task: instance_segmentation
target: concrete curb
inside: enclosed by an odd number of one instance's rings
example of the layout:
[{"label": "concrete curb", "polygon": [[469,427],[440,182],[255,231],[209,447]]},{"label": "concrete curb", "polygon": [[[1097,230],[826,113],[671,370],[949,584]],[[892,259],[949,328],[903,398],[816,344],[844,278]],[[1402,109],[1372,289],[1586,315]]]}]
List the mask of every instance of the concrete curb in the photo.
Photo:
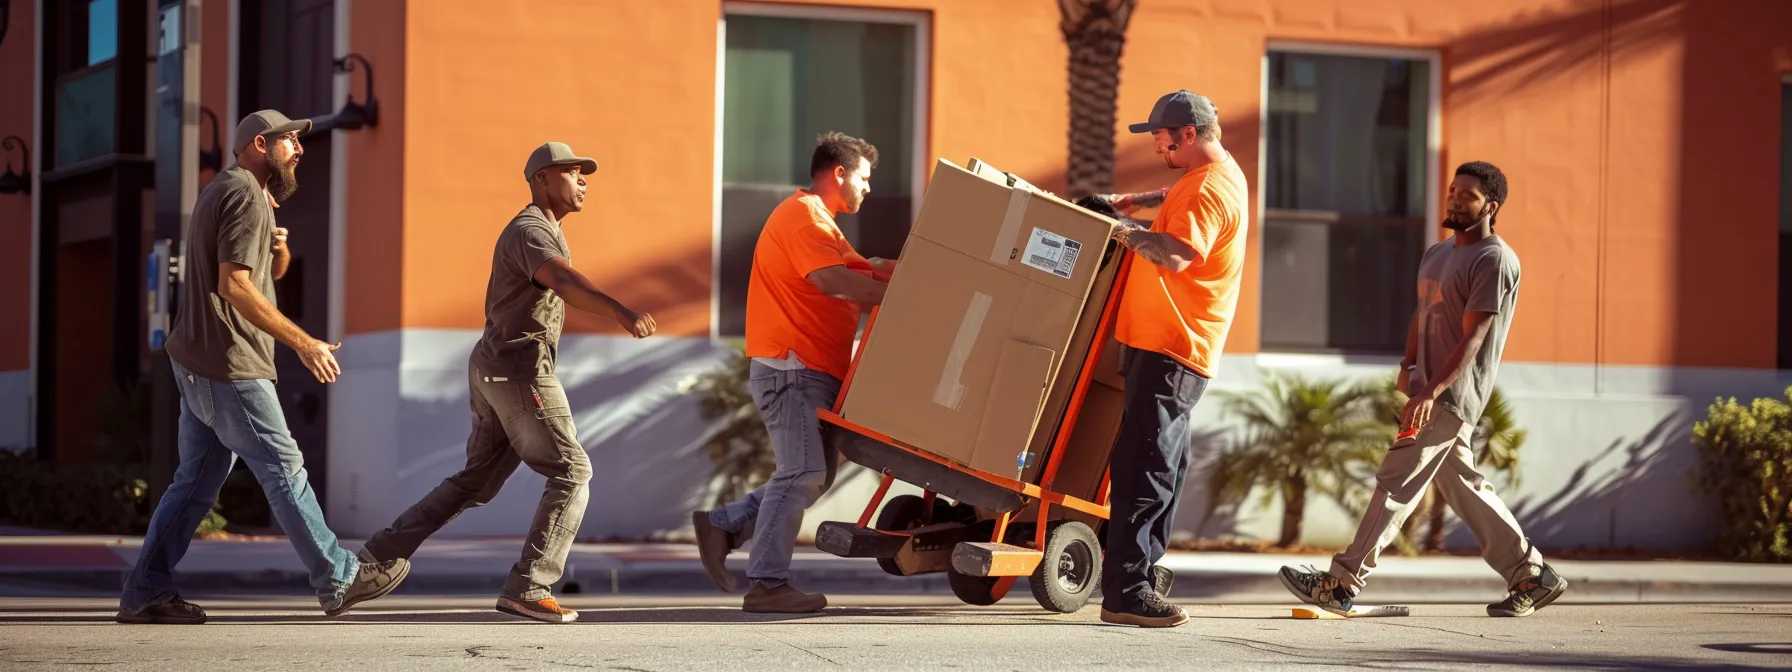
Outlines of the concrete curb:
[{"label": "concrete curb", "polygon": [[[1570,590],[1561,603],[1792,603],[1792,583],[1704,583],[1678,580],[1600,579],[1569,575]],[[692,562],[689,566],[618,567],[576,571],[555,588],[561,595],[658,594],[671,595],[718,594],[701,567]],[[1374,578],[1363,599],[1367,604],[1493,602],[1505,594],[1501,580],[1490,574],[1482,577],[1392,576]],[[913,595],[951,596],[944,574],[891,577],[867,561],[867,569],[795,567],[795,583],[805,591],[839,594]],[[1183,571],[1179,571],[1171,597],[1184,603],[1291,604],[1295,601],[1275,576],[1260,573]],[[273,569],[249,572],[179,572],[177,583],[192,594],[217,593],[308,594],[307,577],[303,572]],[[28,588],[31,593],[56,592],[114,594],[121,588],[124,570],[45,570],[0,574],[0,596],[15,592],[8,587]],[[413,572],[394,594],[496,595],[506,579],[501,573]],[[1004,602],[1032,600],[1025,578],[1018,580]]]}]

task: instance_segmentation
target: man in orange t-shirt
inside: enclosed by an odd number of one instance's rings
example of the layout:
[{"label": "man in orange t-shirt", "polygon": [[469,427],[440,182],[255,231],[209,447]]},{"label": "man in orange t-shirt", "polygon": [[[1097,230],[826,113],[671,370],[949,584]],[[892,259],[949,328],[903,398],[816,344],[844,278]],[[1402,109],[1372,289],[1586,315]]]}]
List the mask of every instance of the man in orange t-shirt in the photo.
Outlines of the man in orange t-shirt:
[{"label": "man in orange t-shirt", "polygon": [[735,577],[725,568],[724,560],[743,538],[754,538],[746,576],[755,583],[743,599],[743,611],[796,614],[817,611],[827,606],[823,595],[803,593],[788,585],[790,561],[803,514],[831,485],[837,457],[823,446],[816,410],[832,409],[850,363],[861,307],[881,304],[894,261],[864,258],[854,251],[833,219],[838,212],[856,213],[869,189],[869,175],[877,160],[877,149],[863,140],[832,131],[821,136],[811,159],[811,187],[797,190],[771,213],[756,244],[747,297],[746,356],[752,358],[749,386],[768,431],[776,460],[775,472],[766,484],[741,499],[712,510],[692,513],[699,552],[708,575],[725,593],[735,590]]},{"label": "man in orange t-shirt", "polygon": [[1102,618],[1105,622],[1152,627],[1176,626],[1188,620],[1185,611],[1164,601],[1158,590],[1168,588],[1169,571],[1156,565],[1166,551],[1169,533],[1189,466],[1193,408],[1215,373],[1236,306],[1247,237],[1247,187],[1243,172],[1222,145],[1216,109],[1206,97],[1183,90],[1160,97],[1146,123],[1131,125],[1132,133],[1150,133],[1167,167],[1184,173],[1168,190],[1113,197],[1113,205],[1123,213],[1162,203],[1150,228],[1122,226],[1113,237],[1136,254],[1125,281],[1115,336],[1125,347],[1125,408],[1120,435],[1111,454],[1110,516],[1104,561]]}]

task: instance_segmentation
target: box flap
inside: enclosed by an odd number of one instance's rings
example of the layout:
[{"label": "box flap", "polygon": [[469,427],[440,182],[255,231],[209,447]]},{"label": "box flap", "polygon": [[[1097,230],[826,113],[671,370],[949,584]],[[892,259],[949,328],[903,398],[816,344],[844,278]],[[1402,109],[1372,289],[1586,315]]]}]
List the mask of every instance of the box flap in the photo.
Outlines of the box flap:
[{"label": "box flap", "polygon": [[1002,345],[971,463],[971,467],[1011,478],[1018,478],[1023,466],[1017,459],[1026,449],[1043,404],[1046,387],[1056,354],[1050,349],[1006,339]]}]

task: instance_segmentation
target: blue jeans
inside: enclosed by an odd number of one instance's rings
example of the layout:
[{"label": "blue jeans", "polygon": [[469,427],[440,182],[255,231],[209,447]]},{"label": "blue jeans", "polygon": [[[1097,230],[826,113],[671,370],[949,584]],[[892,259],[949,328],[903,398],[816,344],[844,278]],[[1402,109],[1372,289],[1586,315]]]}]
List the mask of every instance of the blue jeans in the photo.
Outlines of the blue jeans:
[{"label": "blue jeans", "polygon": [[236,458],[241,456],[262,487],[275,518],[309,570],[311,583],[325,611],[337,606],[360,568],[353,554],[339,546],[335,535],[327,528],[303,466],[301,453],[288,428],[271,380],[216,381],[197,376],[175,362],[171,364],[181,395],[179,429],[179,465],[171,484],[156,507],[137,562],[127,577],[119,607],[131,612],[176,593],[172,572],[188,549],[198,527],[210,511]]},{"label": "blue jeans", "polygon": [[1151,569],[1165,554],[1174,516],[1189,468],[1192,410],[1205,392],[1209,380],[1166,355],[1128,347],[1123,417],[1119,435],[1110,457],[1110,512],[1102,578],[1103,608],[1117,612],[1135,609],[1151,587]]},{"label": "blue jeans", "polygon": [[836,471],[836,452],[823,444],[816,409],[832,409],[842,383],[826,373],[805,369],[783,371],[753,361],[748,386],[768,431],[777,467],[769,481],[740,500],[711,511],[710,524],[736,534],[736,538],[753,538],[746,577],[771,589],[788,582],[790,561],[804,513],[831,485]]}]

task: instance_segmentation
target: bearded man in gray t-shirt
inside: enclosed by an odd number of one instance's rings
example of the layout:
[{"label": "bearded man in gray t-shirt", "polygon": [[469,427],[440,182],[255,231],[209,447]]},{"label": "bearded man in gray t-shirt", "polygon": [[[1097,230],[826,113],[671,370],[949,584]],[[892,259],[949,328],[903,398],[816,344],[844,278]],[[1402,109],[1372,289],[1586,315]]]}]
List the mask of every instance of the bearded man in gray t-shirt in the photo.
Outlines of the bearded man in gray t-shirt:
[{"label": "bearded man in gray t-shirt", "polygon": [[158,502],[136,564],[127,577],[116,621],[135,624],[200,624],[208,617],[202,608],[183,599],[174,585],[173,570],[184,555],[200,522],[206,517],[236,459],[240,457],[265,492],[272,514],[307,568],[311,585],[326,613],[335,617],[356,604],[389,594],[408,573],[407,561],[361,562],[339,544],[324,519],[276,393],[275,342],[288,346],[320,383],[332,383],[341,370],[332,353],[340,346],[312,338],[277,309],[273,283],[284,275],[291,260],[284,229],[276,226],[273,203],[290,197],[298,187],[295,170],[304,152],[300,138],[313,128],[312,120],[291,120],[276,110],[263,110],[244,117],[233,134],[234,165],[218,173],[197,197],[186,236],[185,277],[179,288],[179,313],[165,347],[181,395],[178,431],[179,466],[168,489]]},{"label": "bearded man in gray t-shirt", "polygon": [[1477,468],[1471,440],[1490,396],[1517,302],[1521,270],[1516,252],[1493,232],[1496,217],[1508,199],[1506,177],[1497,167],[1483,161],[1460,165],[1449,188],[1445,226],[1457,233],[1424,253],[1418,275],[1418,307],[1412,321],[1398,386],[1410,399],[1400,415],[1401,432],[1378,471],[1375,491],[1350,547],[1334,557],[1329,571],[1284,567],[1279,574],[1287,588],[1306,603],[1337,613],[1348,613],[1381,552],[1393,540],[1427,488],[1435,481],[1442,498],[1472,530],[1487,563],[1503,576],[1509,587],[1506,599],[1486,607],[1490,616],[1523,617],[1557,600],[1568,583],[1553,570],[1524,535],[1513,515]]}]

